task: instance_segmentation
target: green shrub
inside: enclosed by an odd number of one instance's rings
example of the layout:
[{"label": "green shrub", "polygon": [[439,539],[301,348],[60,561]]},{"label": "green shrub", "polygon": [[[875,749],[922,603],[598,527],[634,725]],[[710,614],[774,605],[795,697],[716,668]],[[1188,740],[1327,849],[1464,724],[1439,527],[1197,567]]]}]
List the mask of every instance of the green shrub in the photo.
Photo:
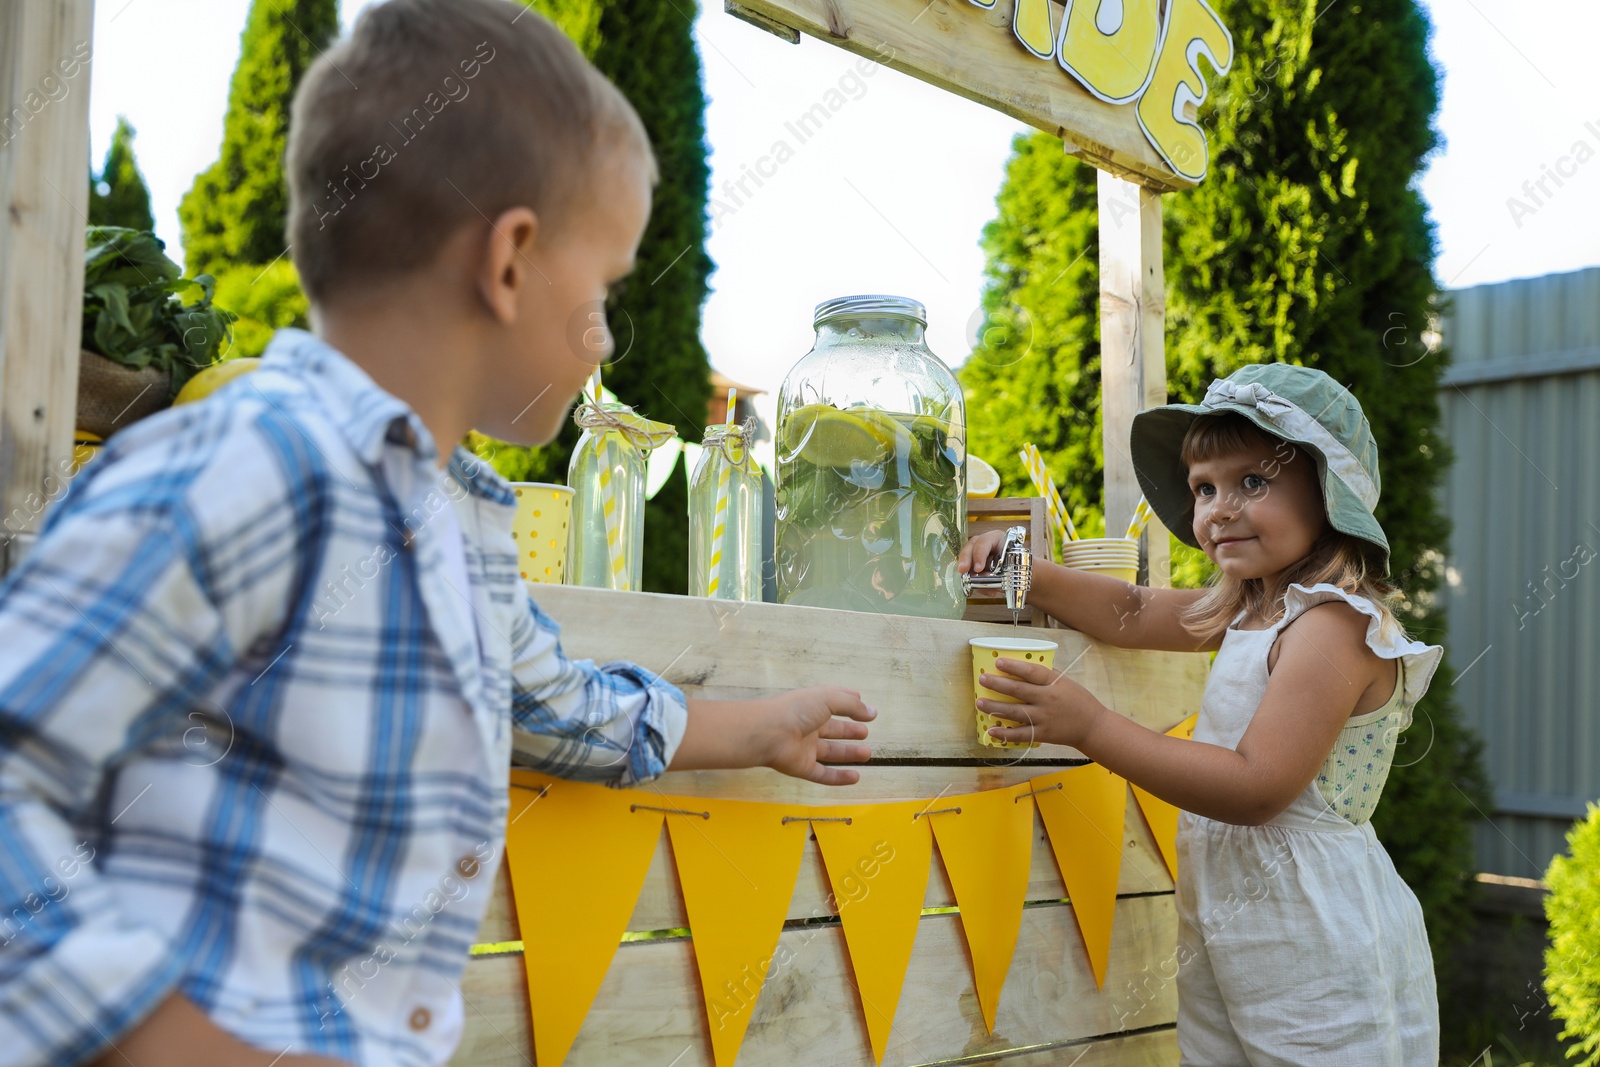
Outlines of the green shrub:
[{"label": "green shrub", "polygon": [[225,268],[216,280],[216,303],[238,316],[233,326],[233,344],[226,354],[228,358],[260,356],[276,330],[283,327],[307,328],[308,302],[299,285],[295,266],[285,257],[264,267],[254,264]]},{"label": "green shrub", "polygon": [[1579,1067],[1600,1066],[1600,805],[1591,804],[1587,817],[1575,824],[1568,836],[1568,854],[1555,857],[1545,877],[1551,890],[1545,903],[1550,943],[1546,953],[1545,989],[1554,1015],[1566,1025],[1560,1037],[1575,1042],[1566,1054],[1573,1059],[1584,1056]]}]

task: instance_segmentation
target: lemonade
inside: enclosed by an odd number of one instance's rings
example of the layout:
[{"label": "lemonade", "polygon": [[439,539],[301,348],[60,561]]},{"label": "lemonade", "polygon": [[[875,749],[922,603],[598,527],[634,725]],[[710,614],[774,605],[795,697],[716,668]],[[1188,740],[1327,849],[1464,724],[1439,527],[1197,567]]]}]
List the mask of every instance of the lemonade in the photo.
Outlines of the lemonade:
[{"label": "lemonade", "polygon": [[780,600],[786,603],[958,619],[966,606],[955,562],[965,539],[966,504],[962,477],[965,461],[964,426],[933,414],[908,414],[861,406],[843,410],[819,402],[794,409],[781,424],[777,450],[777,575]]}]

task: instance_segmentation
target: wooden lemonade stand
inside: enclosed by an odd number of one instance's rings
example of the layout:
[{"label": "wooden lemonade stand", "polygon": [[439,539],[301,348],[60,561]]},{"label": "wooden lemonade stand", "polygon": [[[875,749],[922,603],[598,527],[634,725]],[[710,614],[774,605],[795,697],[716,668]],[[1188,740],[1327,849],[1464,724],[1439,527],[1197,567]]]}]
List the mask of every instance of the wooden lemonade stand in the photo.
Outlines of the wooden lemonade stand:
[{"label": "wooden lemonade stand", "polygon": [[[1066,749],[985,749],[975,740],[968,638],[1012,630],[974,610],[965,622],[541,585],[538,602],[561,624],[568,655],[639,662],[696,696],[746,698],[817,683],[856,687],[880,713],[871,730],[874,755],[857,786],[831,790],[764,771],[671,773],[642,791],[661,828],[647,845],[636,901],[565,1057],[567,1064],[724,1065],[874,1063],[870,1030],[884,1035],[883,1064],[1148,1065],[1176,1063],[1176,920],[1171,872],[1136,796],[1120,783],[1120,817],[1068,833],[1049,794],[1066,776],[1099,773]],[[729,12],[794,41],[809,35],[945,88],[1064,138],[1068,152],[1100,167],[1100,276],[1106,514],[1130,516],[1140,496],[1126,442],[1134,413],[1166,402],[1160,193],[1190,187],[1205,175],[1205,139],[1191,118],[1206,89],[1195,56],[1226,72],[1232,40],[1203,0],[1122,0],[1120,24],[1097,26],[1092,4],[1028,0],[729,0]],[[61,97],[30,113],[25,135],[0,140],[0,426],[0,505],[10,517],[0,570],[19,559],[42,516],[52,474],[70,455],[77,367],[88,89],[87,70]],[[799,864],[782,895],[740,1013],[742,1042],[721,1032],[720,987],[707,981],[687,898],[681,853],[703,812],[728,799],[790,806],[776,832],[792,833]],[[840,824],[820,808],[894,801],[914,802],[936,836],[896,1009],[869,1026],[864,928],[840,902],[863,909],[919,858],[888,860],[850,894],[824,856]],[[524,941],[504,867],[464,978],[465,1034],[453,1063],[486,1067],[535,1063],[529,971],[565,982],[568,960]],[[1206,655],[1118,650],[1057,628],[1058,666],[1116,710],[1158,730],[1171,730],[1197,711],[1208,670]],[[90,34],[92,0],[18,0],[0,7],[0,98],[10,107]],[[1021,901],[986,898],[982,850],[947,832],[963,798],[971,810],[998,798],[1020,815],[1006,823],[1013,868],[1024,871]],[[1109,940],[1091,953],[1080,878],[1091,857],[1116,875],[1096,921]],[[606,862],[553,853],[547,877],[611,877]],[[1013,950],[997,962],[979,933],[992,914],[1011,915]],[[544,787],[519,774],[511,820],[537,822]],[[1149,584],[1167,585],[1166,532],[1154,524],[1146,535]],[[995,509],[1024,508],[1042,546],[1040,502],[1003,501],[974,521],[1013,522]],[[713,948],[707,930],[723,917],[700,906],[701,956]],[[591,917],[581,902],[557,919],[580,932]]]},{"label": "wooden lemonade stand", "polygon": [[[870,731],[875,755],[856,786],[833,790],[762,771],[669,773],[648,788],[644,806],[667,813],[626,926],[632,938],[616,949],[565,1058],[568,1064],[710,1065],[873,1064],[869,1017],[878,1013],[884,1064],[1147,1065],[1176,1064],[1176,920],[1172,874],[1133,790],[1121,785],[1114,906],[1100,983],[1067,886],[1094,848],[1094,833],[1081,826],[1082,861],[1068,833],[1052,839],[1043,819],[1028,820],[1025,902],[998,1000],[974,980],[991,962],[972,950],[987,902],[940,831],[892,1026],[869,1001],[858,932],[846,930],[851,903],[828,859],[827,807],[913,800],[929,818],[950,818],[952,798],[1009,790],[1014,803],[1079,761],[1061,749],[995,750],[975,742],[968,638],[1009,630],[1001,607],[972,605],[964,622],[564,587],[540,587],[539,604],[561,623],[568,655],[637,661],[698,697],[749,698],[816,683],[856,687],[880,712]],[[1204,53],[1221,72],[1231,64],[1231,37],[1202,0],[1125,0],[1121,29],[1095,38],[1083,13],[1065,28],[1060,4],[1034,0],[728,0],[728,12],[795,42],[808,35],[908,73],[1063,137],[1067,151],[1099,167],[1106,513],[1131,516],[1140,495],[1126,442],[1134,413],[1166,402],[1160,193],[1192,186],[1205,174],[1205,144],[1192,112],[1207,90],[1190,57]],[[782,821],[809,821],[779,931],[751,951],[765,979],[744,984],[754,997],[740,1043],[721,1034],[732,984],[719,986],[696,955],[695,923],[673,857],[721,798],[814,807]],[[505,868],[463,982],[467,1033],[453,1063],[491,1067],[535,1062],[527,975],[564,962],[527,958]],[[1116,710],[1152,728],[1169,731],[1197,712],[1209,666],[1206,655],[1119,650],[1057,628],[1058,666]],[[974,501],[973,529],[1024,520],[1044,546],[1041,500]],[[1169,584],[1165,531],[1156,523],[1146,535],[1144,572],[1155,586]],[[1100,72],[1100,99],[1074,79]],[[1149,52],[1147,69],[1127,75],[1128,58]],[[513,789],[513,822],[537,806],[521,807]]]}]

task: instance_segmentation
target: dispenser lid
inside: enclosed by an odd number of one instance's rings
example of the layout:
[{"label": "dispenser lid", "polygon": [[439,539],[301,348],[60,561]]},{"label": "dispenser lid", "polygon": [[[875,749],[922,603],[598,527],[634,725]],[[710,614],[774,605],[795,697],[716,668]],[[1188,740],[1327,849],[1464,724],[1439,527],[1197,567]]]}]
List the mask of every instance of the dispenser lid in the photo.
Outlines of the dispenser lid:
[{"label": "dispenser lid", "polygon": [[831,299],[816,306],[814,314],[814,328],[831,318],[877,314],[892,314],[912,318],[925,327],[927,323],[925,307],[919,302],[905,297],[881,294],[865,294],[848,296]]}]

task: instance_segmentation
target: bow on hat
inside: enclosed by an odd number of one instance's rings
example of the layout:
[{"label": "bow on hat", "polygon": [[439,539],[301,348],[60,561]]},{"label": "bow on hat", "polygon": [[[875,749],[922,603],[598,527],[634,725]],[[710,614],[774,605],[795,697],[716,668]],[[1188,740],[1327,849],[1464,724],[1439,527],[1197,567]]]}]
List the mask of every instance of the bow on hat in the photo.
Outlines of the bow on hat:
[{"label": "bow on hat", "polygon": [[1238,383],[1225,379],[1212,381],[1202,402],[1205,407],[1218,407],[1233,405],[1256,408],[1269,418],[1279,419],[1298,409],[1295,405],[1259,383]]}]

